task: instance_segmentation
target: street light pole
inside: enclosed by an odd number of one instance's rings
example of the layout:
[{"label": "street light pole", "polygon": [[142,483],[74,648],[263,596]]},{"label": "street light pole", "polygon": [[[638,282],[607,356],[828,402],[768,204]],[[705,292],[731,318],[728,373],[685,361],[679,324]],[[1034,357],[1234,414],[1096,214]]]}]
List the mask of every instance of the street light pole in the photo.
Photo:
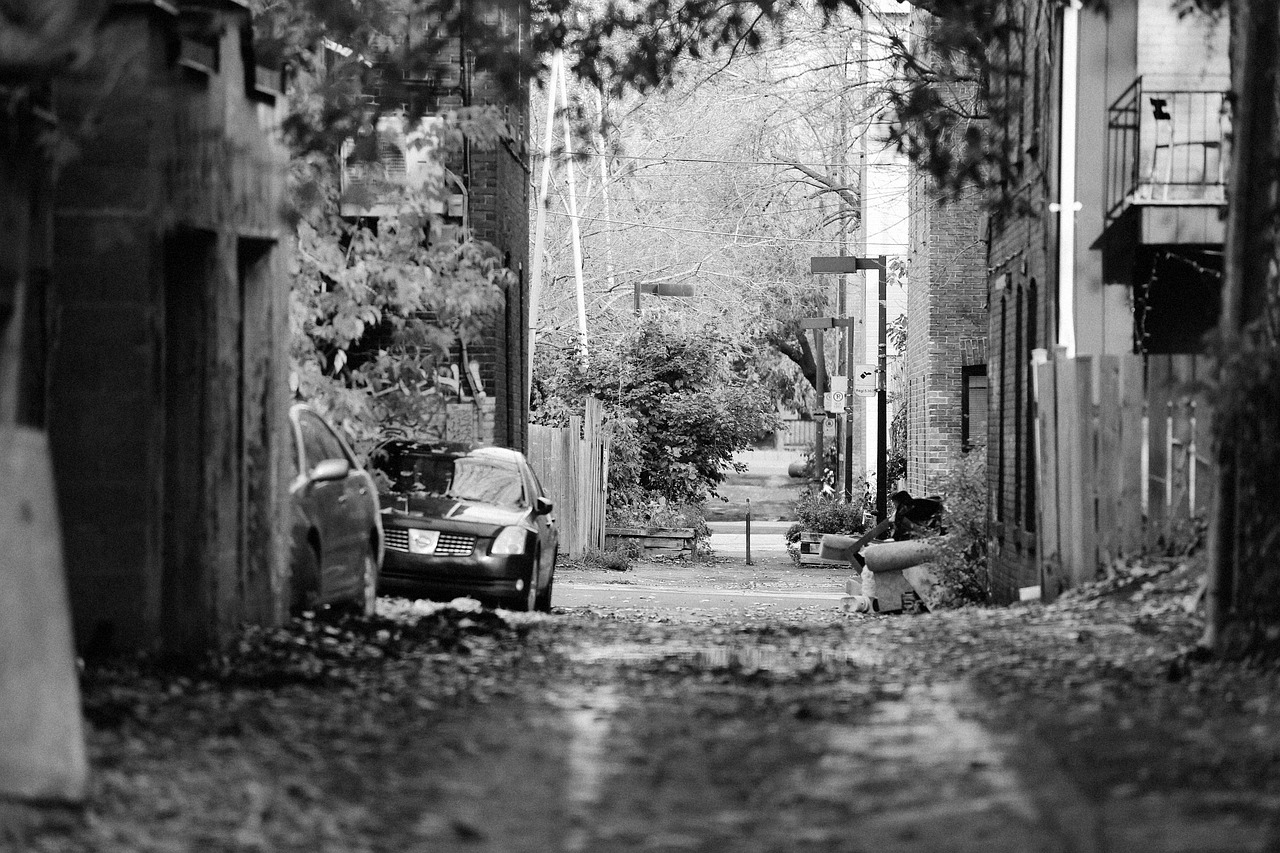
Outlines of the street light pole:
[{"label": "street light pole", "polygon": [[887,256],[881,254],[876,260],[878,267],[878,350],[877,439],[877,518],[882,521],[887,518],[887,476],[888,470],[887,447]]}]

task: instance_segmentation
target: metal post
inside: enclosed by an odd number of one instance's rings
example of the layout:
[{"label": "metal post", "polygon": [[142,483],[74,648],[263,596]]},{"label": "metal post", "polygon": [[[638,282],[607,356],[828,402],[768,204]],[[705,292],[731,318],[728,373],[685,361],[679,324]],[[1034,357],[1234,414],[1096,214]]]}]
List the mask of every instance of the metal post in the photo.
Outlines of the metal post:
[{"label": "metal post", "polygon": [[824,416],[818,420],[815,443],[816,454],[814,475],[820,494],[825,483],[824,472],[825,468],[824,449],[825,407],[824,401],[825,379],[826,370],[823,343],[823,330],[819,328],[814,328],[815,346],[815,391],[817,399],[817,408]]},{"label": "metal post", "polygon": [[750,500],[748,497],[747,502],[745,530],[746,565],[750,566],[753,565],[751,550],[751,521],[752,517],[751,512]]},{"label": "metal post", "polygon": [[881,254],[878,258],[879,267],[878,274],[878,341],[877,444],[877,516],[882,522],[887,516],[887,392],[887,256]]},{"label": "metal post", "polygon": [[[855,320],[851,309],[848,326],[845,331],[846,337],[846,369],[847,383],[843,419],[845,426],[844,491],[845,503],[853,503],[853,463],[855,452],[853,437],[854,403],[855,397],[862,406],[862,399],[853,394],[854,374],[856,361],[855,338]],[[859,451],[865,456],[865,444]],[[857,313],[865,315],[865,307]],[[862,288],[858,287],[857,292],[862,293]],[[861,277],[861,272],[854,275]],[[840,285],[844,287],[843,278]]]}]

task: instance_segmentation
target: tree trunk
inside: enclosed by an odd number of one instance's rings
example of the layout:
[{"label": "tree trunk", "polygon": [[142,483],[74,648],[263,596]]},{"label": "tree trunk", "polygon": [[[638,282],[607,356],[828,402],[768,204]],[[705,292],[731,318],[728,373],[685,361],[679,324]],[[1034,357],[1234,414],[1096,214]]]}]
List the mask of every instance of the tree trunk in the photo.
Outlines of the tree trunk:
[{"label": "tree trunk", "polygon": [[[1226,384],[1235,380],[1230,358],[1240,350],[1247,325],[1262,316],[1267,303],[1268,267],[1276,251],[1274,221],[1277,186],[1277,105],[1276,101],[1277,59],[1276,45],[1280,42],[1280,0],[1232,0],[1230,5],[1233,112],[1221,313],[1219,326],[1218,381]],[[1244,487],[1243,478],[1276,475],[1238,464],[1245,419],[1237,412],[1225,412],[1215,419],[1214,453],[1216,464],[1209,532],[1205,633],[1200,643],[1220,653],[1225,651],[1228,623],[1236,616],[1240,593],[1238,580],[1248,567],[1241,565],[1241,495],[1260,491]]]}]

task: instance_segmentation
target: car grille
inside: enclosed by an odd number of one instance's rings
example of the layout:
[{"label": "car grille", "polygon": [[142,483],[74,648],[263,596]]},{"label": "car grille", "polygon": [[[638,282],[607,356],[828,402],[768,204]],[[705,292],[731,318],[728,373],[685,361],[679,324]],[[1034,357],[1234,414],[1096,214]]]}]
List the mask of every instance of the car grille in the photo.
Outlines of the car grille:
[{"label": "car grille", "polygon": [[[466,534],[441,532],[433,555],[446,556],[466,556],[471,554],[474,549],[476,537]],[[409,552],[409,532],[405,529],[392,527],[388,527],[383,530],[386,549],[404,552]]]},{"label": "car grille", "polygon": [[385,547],[389,549],[403,552],[407,552],[409,548],[409,535],[407,530],[396,528],[388,527],[384,529],[384,535]]},{"label": "car grille", "polygon": [[446,533],[441,532],[435,551],[435,555],[462,556],[471,555],[476,541],[474,536],[464,534]]}]

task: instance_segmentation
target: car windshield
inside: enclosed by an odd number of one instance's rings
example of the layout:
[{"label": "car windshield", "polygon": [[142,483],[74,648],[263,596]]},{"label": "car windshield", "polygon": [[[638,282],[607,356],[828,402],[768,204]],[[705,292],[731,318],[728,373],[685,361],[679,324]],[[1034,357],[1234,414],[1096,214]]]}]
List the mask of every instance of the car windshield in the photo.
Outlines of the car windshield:
[{"label": "car windshield", "polygon": [[519,471],[494,460],[464,456],[442,455],[403,452],[388,454],[374,464],[389,478],[391,490],[398,493],[410,493],[417,492],[466,500],[508,506],[522,506],[524,502],[524,491]]}]

